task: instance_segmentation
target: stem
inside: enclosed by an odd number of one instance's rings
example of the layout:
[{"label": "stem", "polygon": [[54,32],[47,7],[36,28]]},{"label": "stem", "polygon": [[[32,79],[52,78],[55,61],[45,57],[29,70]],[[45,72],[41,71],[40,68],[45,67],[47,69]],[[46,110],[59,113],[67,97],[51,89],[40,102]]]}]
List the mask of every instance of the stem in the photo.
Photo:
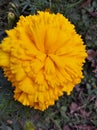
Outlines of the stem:
[{"label": "stem", "polygon": [[53,118],[51,119],[52,121],[55,125],[58,130],[62,130],[59,125],[56,121],[57,120],[54,120]]},{"label": "stem", "polygon": [[52,7],[51,8],[52,4],[51,6],[51,0],[49,0],[50,10]]},{"label": "stem", "polygon": [[69,9],[74,7],[82,2],[84,0],[79,0],[79,1],[73,4],[70,4],[70,5],[65,8],[68,9]]}]

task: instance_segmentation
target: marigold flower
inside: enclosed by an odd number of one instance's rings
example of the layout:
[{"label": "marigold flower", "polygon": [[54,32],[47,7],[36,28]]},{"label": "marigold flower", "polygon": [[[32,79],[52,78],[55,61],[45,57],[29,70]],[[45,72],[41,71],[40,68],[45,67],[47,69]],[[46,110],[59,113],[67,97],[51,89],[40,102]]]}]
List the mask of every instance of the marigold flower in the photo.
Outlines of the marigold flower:
[{"label": "marigold flower", "polygon": [[73,89],[76,84],[80,83],[82,78],[83,78],[82,70],[83,68],[83,64],[87,55],[85,50],[85,46],[82,39],[80,35],[76,33],[74,25],[69,22],[67,18],[66,18],[61,14],[60,13],[56,14],[51,14],[48,12],[38,12],[38,14],[36,15],[30,15],[25,17],[21,15],[20,19],[15,28],[8,31],[6,31],[8,36],[4,39],[0,45],[0,66],[4,69],[4,73],[7,78],[8,76],[8,80],[12,82],[12,84],[15,88],[14,94],[14,98],[23,104],[43,111],[44,110],[49,106],[54,104],[54,103],[65,91],[69,95]]}]

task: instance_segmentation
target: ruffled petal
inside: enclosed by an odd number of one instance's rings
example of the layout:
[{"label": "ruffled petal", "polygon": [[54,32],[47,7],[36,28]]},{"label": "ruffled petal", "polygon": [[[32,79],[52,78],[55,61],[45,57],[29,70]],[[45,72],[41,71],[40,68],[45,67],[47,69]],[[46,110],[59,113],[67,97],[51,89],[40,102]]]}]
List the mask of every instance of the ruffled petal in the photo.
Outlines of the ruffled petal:
[{"label": "ruffled petal", "polygon": [[72,90],[73,90],[74,86],[80,83],[82,78],[84,77],[82,72],[83,68],[83,63],[85,63],[85,59],[87,56],[84,43],[81,37],[76,31],[74,25],[69,22],[67,18],[66,18],[61,14],[60,13],[56,14],[50,14],[49,12],[45,12],[39,11],[38,14],[34,15],[30,15],[25,17],[20,15],[20,19],[17,24],[15,28],[7,31],[6,32],[8,36],[7,37],[3,39],[2,44],[0,44],[0,65],[4,70],[4,74],[12,84],[15,88],[14,95],[15,100],[19,101],[20,102],[24,105],[30,106],[40,110],[43,111],[47,108],[52,105],[54,105],[55,101],[59,99],[59,97],[63,95],[65,91],[69,96]]}]

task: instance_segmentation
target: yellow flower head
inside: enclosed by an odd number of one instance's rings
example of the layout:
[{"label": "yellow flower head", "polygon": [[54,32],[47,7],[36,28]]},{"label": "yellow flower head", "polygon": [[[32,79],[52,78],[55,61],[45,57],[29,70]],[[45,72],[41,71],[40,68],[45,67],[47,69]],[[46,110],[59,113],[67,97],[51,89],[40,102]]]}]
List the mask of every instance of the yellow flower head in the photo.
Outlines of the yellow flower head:
[{"label": "yellow flower head", "polygon": [[30,15],[25,17],[21,15],[20,19],[15,28],[8,31],[6,31],[8,36],[4,39],[0,45],[0,66],[4,69],[4,73],[7,78],[12,82],[12,84],[15,88],[14,94],[14,98],[23,104],[43,111],[44,110],[49,106],[54,104],[54,103],[65,91],[69,95],[73,89],[76,84],[80,83],[82,78],[83,78],[82,70],[83,64],[87,55],[85,49],[85,45],[83,45],[83,40],[82,40],[80,35],[76,33],[74,25],[69,22],[67,18],[66,18],[61,14],[60,13],[56,14],[51,14],[48,12],[38,12],[38,14],[36,15]]}]

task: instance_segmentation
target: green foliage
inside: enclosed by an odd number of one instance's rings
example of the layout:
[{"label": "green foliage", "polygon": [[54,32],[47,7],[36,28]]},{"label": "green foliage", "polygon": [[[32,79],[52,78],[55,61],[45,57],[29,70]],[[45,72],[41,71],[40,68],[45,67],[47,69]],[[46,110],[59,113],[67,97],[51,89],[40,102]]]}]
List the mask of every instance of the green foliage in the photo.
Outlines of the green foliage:
[{"label": "green foliage", "polygon": [[[85,77],[82,81],[81,84],[76,86],[74,90],[70,96],[67,96],[64,92],[64,95],[56,102],[54,106],[49,107],[46,111],[42,112],[37,110],[32,109],[34,108],[25,107],[18,102],[13,100],[13,93],[14,89],[11,84],[11,83],[6,80],[8,79],[4,78],[4,77],[2,69],[0,69],[0,129],[3,130],[21,130],[26,129],[34,124],[36,130],[52,130],[50,129],[57,130],[88,130],[88,129],[92,130],[97,128],[97,121],[96,123],[97,117],[97,76],[97,57],[96,53],[97,45],[97,1],[95,0],[60,0],[4,0],[6,1],[2,0],[0,2],[0,40],[2,40],[2,38],[6,36],[5,31],[7,29],[9,29],[13,28],[18,20],[20,15],[24,15],[24,16],[37,13],[38,10],[43,10],[50,9],[53,14],[53,12],[55,13],[59,12],[66,16],[75,26],[75,29],[76,27],[78,33],[82,35],[84,41],[87,47],[87,52],[90,48],[92,50],[91,53],[87,59],[86,63],[84,66],[84,73]],[[14,15],[14,20],[9,17],[10,12]]]},{"label": "green foliage", "polygon": [[24,130],[35,130],[34,126],[31,121],[26,121],[24,128]]}]

